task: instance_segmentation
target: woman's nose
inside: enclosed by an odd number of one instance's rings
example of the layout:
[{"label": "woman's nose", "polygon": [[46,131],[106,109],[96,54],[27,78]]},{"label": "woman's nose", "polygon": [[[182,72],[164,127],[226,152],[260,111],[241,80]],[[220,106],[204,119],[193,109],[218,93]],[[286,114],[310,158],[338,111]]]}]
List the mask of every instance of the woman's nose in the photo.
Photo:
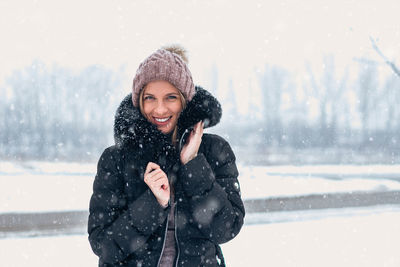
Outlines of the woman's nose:
[{"label": "woman's nose", "polygon": [[165,103],[164,103],[161,101],[157,103],[157,105],[155,109],[155,113],[161,115],[162,115],[167,111],[167,107],[166,107]]}]

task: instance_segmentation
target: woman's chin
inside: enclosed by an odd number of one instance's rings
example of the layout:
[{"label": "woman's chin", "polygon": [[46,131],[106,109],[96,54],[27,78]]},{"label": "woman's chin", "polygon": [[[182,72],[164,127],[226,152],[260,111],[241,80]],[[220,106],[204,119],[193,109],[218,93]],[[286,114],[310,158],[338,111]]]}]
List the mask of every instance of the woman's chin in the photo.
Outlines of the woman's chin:
[{"label": "woman's chin", "polygon": [[164,134],[170,134],[172,132],[173,128],[172,127],[168,127],[164,126],[162,127],[158,127],[158,130],[162,132]]}]

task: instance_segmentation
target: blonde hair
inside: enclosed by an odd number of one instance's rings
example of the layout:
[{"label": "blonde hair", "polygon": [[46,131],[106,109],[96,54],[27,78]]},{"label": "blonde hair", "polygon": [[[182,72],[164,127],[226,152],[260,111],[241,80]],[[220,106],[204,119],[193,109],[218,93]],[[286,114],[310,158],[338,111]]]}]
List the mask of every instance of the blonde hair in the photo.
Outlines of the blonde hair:
[{"label": "blonde hair", "polygon": [[[140,111],[145,118],[147,119],[146,115],[143,110],[144,105],[143,100],[144,100],[143,97],[145,89],[146,86],[145,85],[141,91],[140,90],[139,97],[139,107]],[[173,145],[176,145],[177,141],[178,127],[179,126],[175,125],[172,135],[172,140],[171,140]],[[182,110],[184,110],[186,106],[186,100],[180,90],[178,90],[179,94],[179,98],[181,102],[182,108]]]}]

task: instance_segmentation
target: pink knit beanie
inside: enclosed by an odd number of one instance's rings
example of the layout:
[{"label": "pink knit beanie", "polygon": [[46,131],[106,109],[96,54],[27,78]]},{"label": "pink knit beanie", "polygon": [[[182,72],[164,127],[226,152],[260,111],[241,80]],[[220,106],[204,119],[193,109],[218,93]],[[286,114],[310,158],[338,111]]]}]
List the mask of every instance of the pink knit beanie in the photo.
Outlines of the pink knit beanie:
[{"label": "pink knit beanie", "polygon": [[[183,47],[175,46],[170,48],[163,48],[158,50],[145,59],[140,65],[133,80],[132,95],[132,100],[135,107],[139,107],[139,95],[144,86],[150,82],[160,80],[168,81],[178,89],[183,95],[187,101],[190,101],[193,97],[195,93],[195,87],[193,82],[191,73],[184,59],[186,60]],[[183,53],[184,58],[175,51]]]}]

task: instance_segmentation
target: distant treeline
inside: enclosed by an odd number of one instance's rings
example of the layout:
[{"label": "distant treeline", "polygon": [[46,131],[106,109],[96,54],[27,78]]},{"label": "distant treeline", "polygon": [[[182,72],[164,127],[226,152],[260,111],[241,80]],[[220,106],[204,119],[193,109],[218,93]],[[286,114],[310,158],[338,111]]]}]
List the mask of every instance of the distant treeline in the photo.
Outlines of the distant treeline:
[{"label": "distant treeline", "polygon": [[66,68],[55,66],[49,69],[39,61],[34,61],[32,65],[20,70],[14,71],[11,76],[7,78],[4,85],[0,87],[0,114],[1,118],[0,125],[0,156],[4,158],[26,159],[67,160],[77,160],[90,159],[93,153],[98,154],[101,149],[112,141],[112,123],[117,103],[122,96],[122,92],[119,73],[115,73],[100,66],[90,66],[78,73],[73,72]]},{"label": "distant treeline", "polygon": [[[240,115],[237,111],[241,101],[233,94],[224,99],[220,99],[224,108],[225,120],[214,130],[230,139],[230,143],[238,148],[262,154],[272,148],[298,149],[351,148],[358,151],[375,149],[378,153],[391,153],[400,149],[400,80],[396,75],[380,78],[379,68],[372,63],[361,66],[356,79],[350,80],[346,69],[337,78],[333,57],[326,57],[323,72],[317,76],[309,66],[307,75],[300,84],[295,81],[295,75],[279,67],[266,65],[263,71],[256,74],[258,91],[261,89],[261,109],[257,106],[246,115]],[[104,147],[113,143],[112,126],[116,108],[126,92],[122,86],[122,72],[111,71],[101,66],[91,66],[77,73],[60,66],[48,67],[36,60],[30,66],[13,72],[0,87],[0,157],[6,159],[69,160],[95,160]],[[213,85],[218,77],[218,68],[212,68]],[[218,94],[218,87],[212,89],[213,94]],[[228,90],[235,91],[233,82]],[[257,89],[249,87],[249,91]]]},{"label": "distant treeline", "polygon": [[[241,116],[236,113],[236,104],[228,105],[231,109],[224,113],[231,117],[224,125],[229,128],[229,136],[232,141],[239,146],[249,146],[260,152],[278,148],[291,148],[295,150],[325,149],[352,150],[357,154],[363,151],[367,153],[381,153],[391,155],[400,151],[400,77],[392,73],[386,77],[382,77],[381,66],[370,60],[367,65],[360,61],[358,71],[350,75],[348,69],[342,70],[340,75],[335,67],[333,55],[325,57],[321,75],[317,75],[308,64],[307,69],[307,74],[299,83],[296,76],[284,69],[274,66],[266,65],[262,72],[257,73],[258,86],[261,90],[261,110],[250,111],[248,116],[241,119],[243,123],[236,123]],[[262,115],[257,118],[253,114],[259,111]],[[233,103],[238,103],[237,97]]]}]

